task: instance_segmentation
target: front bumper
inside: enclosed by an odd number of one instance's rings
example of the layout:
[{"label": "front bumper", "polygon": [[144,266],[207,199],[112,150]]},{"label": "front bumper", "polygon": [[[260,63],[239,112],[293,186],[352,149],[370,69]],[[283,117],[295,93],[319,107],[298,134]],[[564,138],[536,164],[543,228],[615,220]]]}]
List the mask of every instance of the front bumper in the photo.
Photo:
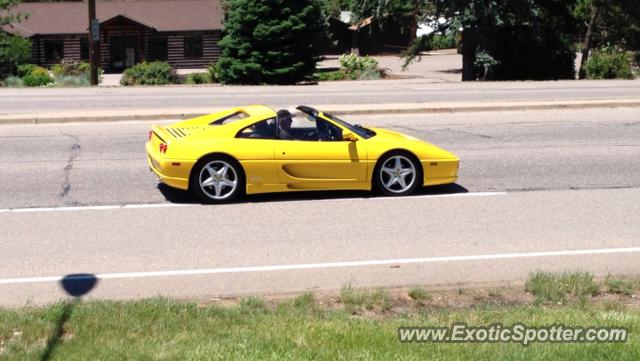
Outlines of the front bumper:
[{"label": "front bumper", "polygon": [[425,186],[446,184],[453,183],[457,180],[458,176],[459,160],[460,159],[454,158],[455,159],[421,160],[424,176],[424,184]]}]

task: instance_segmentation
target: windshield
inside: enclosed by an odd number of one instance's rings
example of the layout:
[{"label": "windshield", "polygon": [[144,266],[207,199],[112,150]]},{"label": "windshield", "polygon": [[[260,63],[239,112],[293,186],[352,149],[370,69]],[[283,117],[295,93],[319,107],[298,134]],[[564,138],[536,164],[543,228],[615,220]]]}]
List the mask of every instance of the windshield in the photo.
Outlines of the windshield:
[{"label": "windshield", "polygon": [[331,120],[348,129],[359,136],[365,139],[368,139],[376,135],[375,131],[366,128],[359,125],[353,125],[330,114],[324,113],[322,115]]}]

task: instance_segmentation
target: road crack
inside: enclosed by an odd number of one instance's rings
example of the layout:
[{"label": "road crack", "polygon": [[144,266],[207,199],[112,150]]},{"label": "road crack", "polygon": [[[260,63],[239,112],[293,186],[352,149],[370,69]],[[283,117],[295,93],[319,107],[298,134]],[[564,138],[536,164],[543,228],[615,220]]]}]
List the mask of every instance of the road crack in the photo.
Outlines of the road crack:
[{"label": "road crack", "polygon": [[62,135],[73,139],[73,143],[70,149],[70,155],[63,170],[64,172],[64,178],[59,195],[66,205],[71,206],[78,205],[78,202],[72,199],[69,195],[69,193],[72,187],[70,179],[70,173],[73,168],[76,158],[80,155],[81,149],[80,140],[78,136],[77,136],[60,131]]},{"label": "road crack", "polygon": [[[444,129],[444,131],[448,131],[450,132],[463,134],[470,135],[487,139],[495,139],[493,138],[495,137],[484,134],[475,132],[460,130],[455,130],[448,127]],[[436,130],[439,131],[441,130]]]}]

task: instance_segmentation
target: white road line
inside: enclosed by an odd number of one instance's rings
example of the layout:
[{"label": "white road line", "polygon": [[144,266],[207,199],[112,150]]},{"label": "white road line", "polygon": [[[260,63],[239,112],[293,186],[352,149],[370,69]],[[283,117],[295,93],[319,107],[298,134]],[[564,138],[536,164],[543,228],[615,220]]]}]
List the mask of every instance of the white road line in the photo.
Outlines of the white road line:
[{"label": "white road line", "polygon": [[[20,208],[6,209],[0,209],[0,213],[28,213],[51,212],[82,211],[112,210],[119,209],[134,209],[157,208],[185,207],[202,206],[199,204],[158,203],[152,203],[150,204],[138,204],[116,205],[83,206],[63,207]],[[470,193],[438,194],[432,195],[420,195],[394,198],[390,197],[358,198],[340,198],[330,199],[308,200],[303,200],[303,202],[333,202],[342,201],[365,200],[396,200],[409,199],[432,198],[446,198],[469,197],[495,196],[506,195],[506,192],[472,192]],[[292,200],[292,202],[301,202],[296,200]]]},{"label": "white road line", "polygon": [[[372,266],[453,262],[476,261],[546,257],[614,254],[639,253],[640,247],[632,247],[630,248],[614,248],[533,252],[521,253],[490,254],[478,255],[433,257],[421,258],[374,260],[317,263],[235,267],[200,269],[177,270],[146,272],[112,273],[98,274],[91,276],[100,279],[121,279],[201,275],[220,274],[227,274],[257,272],[288,271]],[[0,279],[0,285],[58,282],[63,280],[64,276],[46,276],[44,277],[12,278]],[[78,276],[71,279],[86,279],[90,276]]]},{"label": "white road line", "polygon": [[86,211],[106,210],[123,209],[159,208],[177,207],[196,206],[200,204],[189,204],[167,203],[159,203],[155,204],[139,204],[117,205],[89,206],[65,207],[54,207],[32,208],[0,209],[0,213],[4,212],[17,213],[27,213],[50,212]]}]

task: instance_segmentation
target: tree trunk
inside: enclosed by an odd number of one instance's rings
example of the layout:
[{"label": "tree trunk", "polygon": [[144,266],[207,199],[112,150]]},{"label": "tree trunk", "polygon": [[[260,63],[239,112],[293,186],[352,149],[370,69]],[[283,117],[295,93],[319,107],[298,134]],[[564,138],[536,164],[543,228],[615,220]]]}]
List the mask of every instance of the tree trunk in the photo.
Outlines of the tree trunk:
[{"label": "tree trunk", "polygon": [[462,33],[462,52],[463,58],[462,81],[476,81],[475,64],[476,56],[477,40],[477,36],[476,32],[472,29],[465,28]]},{"label": "tree trunk", "polygon": [[581,59],[579,73],[579,79],[586,79],[586,65],[589,57],[589,53],[591,48],[591,40],[595,25],[598,19],[600,11],[599,7],[593,4],[592,3],[591,10],[591,14],[586,33],[582,46],[581,51],[582,56]]}]

